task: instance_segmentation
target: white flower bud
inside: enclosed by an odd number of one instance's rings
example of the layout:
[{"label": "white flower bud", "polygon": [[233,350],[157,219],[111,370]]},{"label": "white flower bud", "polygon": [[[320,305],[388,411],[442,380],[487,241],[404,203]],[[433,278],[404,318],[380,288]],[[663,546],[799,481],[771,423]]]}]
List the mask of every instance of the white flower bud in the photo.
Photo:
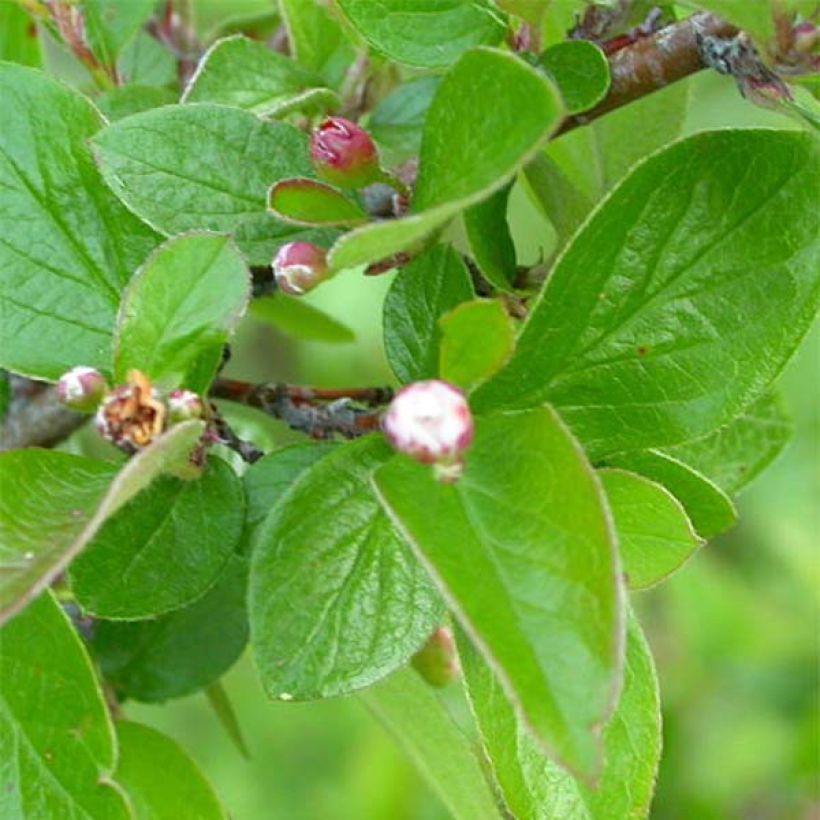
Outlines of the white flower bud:
[{"label": "white flower bud", "polygon": [[167,401],[170,421],[175,423],[190,420],[202,418],[205,410],[203,402],[200,396],[194,392],[186,389],[179,389],[171,392],[168,396]]},{"label": "white flower bud", "polygon": [[78,366],[62,375],[57,384],[57,394],[60,402],[69,408],[83,412],[91,412],[96,409],[107,389],[105,378],[95,369],[84,366]]},{"label": "white flower bud", "polygon": [[391,445],[399,451],[407,454],[423,463],[436,465],[438,478],[445,481],[455,480],[461,472],[461,456],[472,442],[474,431],[473,419],[466,398],[461,390],[443,381],[429,380],[408,385],[398,392],[391,403],[383,422],[383,429]]}]

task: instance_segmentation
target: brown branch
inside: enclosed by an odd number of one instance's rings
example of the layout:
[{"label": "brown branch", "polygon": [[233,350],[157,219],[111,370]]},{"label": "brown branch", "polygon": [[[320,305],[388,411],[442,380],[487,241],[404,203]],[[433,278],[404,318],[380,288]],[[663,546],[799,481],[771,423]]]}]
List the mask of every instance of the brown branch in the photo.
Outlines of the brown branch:
[{"label": "brown branch", "polygon": [[29,447],[50,447],[65,439],[85,422],[88,417],[65,408],[57,399],[56,391],[52,386],[31,395],[21,395],[12,401],[7,414],[0,425],[0,451],[4,451]]},{"label": "brown branch", "polygon": [[611,73],[611,86],[606,98],[593,109],[566,120],[557,134],[563,134],[577,127],[585,125],[605,114],[642,97],[649,95],[706,67],[702,59],[698,43],[699,37],[731,38],[739,33],[737,29],[719,18],[707,13],[700,13],[662,29],[651,36],[642,38],[614,53],[609,60]]}]

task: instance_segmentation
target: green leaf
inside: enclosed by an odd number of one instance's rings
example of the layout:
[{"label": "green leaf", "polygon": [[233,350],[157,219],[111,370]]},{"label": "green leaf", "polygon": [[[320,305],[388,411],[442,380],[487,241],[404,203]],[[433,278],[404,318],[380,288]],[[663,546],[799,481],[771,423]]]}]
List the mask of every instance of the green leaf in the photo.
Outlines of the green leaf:
[{"label": "green leaf", "polygon": [[253,300],[250,307],[250,313],[256,319],[271,325],[283,333],[305,341],[313,341],[337,344],[349,343],[355,340],[355,333],[336,319],[308,303],[302,297],[293,297],[278,293],[272,296]]},{"label": "green leaf", "polygon": [[13,62],[34,67],[40,66],[42,59],[40,42],[36,26],[20,5],[6,2],[0,4],[0,60]]},{"label": "green leaf", "polygon": [[105,678],[112,685],[119,696],[146,702],[157,702],[190,694],[214,683],[237,661],[247,643],[248,627],[245,600],[247,580],[247,564],[244,558],[234,555],[217,584],[193,604],[152,620],[130,621],[97,621],[91,642],[93,650]]},{"label": "green leaf", "polygon": [[275,216],[290,224],[305,226],[327,225],[332,226],[351,226],[360,225],[368,221],[368,215],[356,202],[341,191],[327,184],[309,179],[287,179],[274,184],[269,193],[268,207]]},{"label": "green leaf", "polygon": [[628,623],[623,688],[618,706],[603,732],[604,766],[597,788],[593,789],[575,779],[546,757],[518,717],[488,666],[460,629],[456,634],[470,701],[481,730],[491,768],[507,807],[518,820],[545,820],[549,818],[571,818],[575,820],[621,820],[647,817],[654,788],[661,748],[661,721],[658,685],[649,648],[633,616]]},{"label": "green leaf", "polygon": [[172,739],[150,727],[127,721],[119,721],[116,726],[120,750],[116,778],[129,795],[134,809],[134,820],[179,820],[186,817],[202,820],[220,820],[228,817],[214,791],[199,768],[183,749]]},{"label": "green leaf", "polygon": [[293,60],[271,49],[264,43],[251,40],[241,34],[216,41],[203,56],[181,99],[182,103],[217,103],[244,109],[263,117],[281,117],[290,112],[318,104],[323,108],[331,106],[338,97],[328,89],[315,87],[321,85],[320,79]]},{"label": "green leaf", "polygon": [[476,418],[476,432],[464,474],[454,486],[437,483],[429,469],[399,455],[375,473],[375,484],[389,512],[438,582],[457,618],[481,647],[508,694],[545,747],[568,766],[592,779],[602,765],[599,740],[592,728],[608,719],[620,681],[622,641],[622,595],[619,563],[602,490],[583,453],[552,410],[541,408],[524,412],[499,414]]},{"label": "green leaf", "polygon": [[560,258],[521,332],[514,357],[503,371],[476,391],[475,409],[534,406],[546,400],[555,404],[594,459],[621,451],[676,444],[705,434],[728,421],[769,386],[794,351],[815,313],[820,290],[816,261],[819,217],[813,195],[820,172],[816,146],[808,134],[764,130],[724,131],[702,133],[675,144],[638,166],[582,228]]},{"label": "green leaf", "polygon": [[607,463],[642,475],[666,487],[683,505],[696,531],[704,538],[711,538],[731,528],[737,521],[737,512],[730,498],[716,485],[691,467],[660,451],[649,450],[622,454],[608,458]]},{"label": "green leaf", "polygon": [[116,65],[117,59],[126,44],[134,38],[154,12],[155,0],[85,0],[81,0],[79,4],[82,12],[86,40],[92,51],[104,65],[112,66]]},{"label": "green leaf", "polygon": [[217,458],[211,458],[201,478],[192,482],[166,476],[156,480],[105,523],[88,547],[70,567],[71,589],[85,613],[100,617],[115,619],[136,619],[156,616],[192,603],[217,582],[239,540],[244,520],[244,497],[239,479],[227,463]]},{"label": "green leaf", "polygon": [[206,234],[193,234],[169,240],[152,255],[127,286],[119,313],[115,342],[114,369],[116,381],[124,382],[130,369],[138,369],[167,388],[183,385],[204,393],[210,381],[196,383],[189,377],[201,354],[223,347],[244,313],[250,296],[250,277],[243,259],[228,238]]},{"label": "green leaf", "polygon": [[681,4],[690,8],[710,12],[743,30],[763,44],[773,41],[775,37],[774,10],[775,4],[767,0],[758,0],[758,2],[737,2],[737,0],[680,0]]},{"label": "green leaf", "polygon": [[512,183],[483,201],[466,210],[463,217],[471,252],[482,276],[496,288],[508,292],[513,292],[517,273],[516,252],[507,221],[507,205]]},{"label": "green leaf", "polygon": [[667,449],[666,454],[690,466],[705,476],[727,493],[734,494],[751,481],[775,459],[791,437],[792,425],[779,397],[768,393],[747,408],[727,425],[704,437]]},{"label": "green leaf", "polygon": [[0,791],[0,815],[4,818],[92,818],[96,820],[126,820],[131,814],[123,794],[110,779],[117,760],[113,728],[90,662],[74,629],[48,591],[0,631],[0,738],[0,768],[3,772],[3,787]]},{"label": "green leaf", "polygon": [[427,116],[421,150],[419,175],[414,195],[412,215],[360,228],[344,236],[333,248],[330,257],[331,267],[336,270],[376,261],[411,247],[428,236],[460,211],[484,199],[504,185],[547,139],[559,124],[563,112],[559,93],[544,75],[509,53],[486,48],[479,48],[465,53],[446,75],[439,86]]},{"label": "green leaf", "polygon": [[339,0],[340,9],[371,47],[396,62],[418,67],[436,68],[450,65],[466,50],[475,46],[499,44],[506,32],[505,18],[486,0],[394,0],[387,6],[367,0]]},{"label": "green leaf", "polygon": [[469,273],[459,256],[450,245],[435,245],[399,270],[386,296],[383,311],[385,349],[389,363],[399,381],[405,383],[437,377],[439,369],[439,346],[441,338],[440,318],[461,303],[473,299],[474,295]]},{"label": "green leaf", "polygon": [[377,143],[388,164],[397,164],[418,155],[421,144],[424,125],[429,107],[441,81],[440,77],[432,75],[414,79],[400,85],[376,105],[368,121],[368,131]]},{"label": "green leaf", "polygon": [[[249,255],[251,264],[268,264],[276,247],[303,237],[304,231],[278,222],[266,212],[268,188],[277,180],[297,176],[313,177],[305,134],[292,126],[278,122],[262,122],[253,114],[233,108],[204,103],[169,106],[136,114],[109,125],[94,138],[92,145],[107,183],[133,212],[168,236],[198,229],[237,233],[237,245]],[[266,243],[246,242],[243,230],[264,234]]]},{"label": "green leaf", "polygon": [[506,363],[513,351],[515,342],[513,325],[502,303],[497,300],[475,300],[462,304],[444,316],[439,322],[441,328],[440,361],[439,373],[442,378],[469,391],[495,373]]},{"label": "green leaf", "polygon": [[217,680],[204,690],[210,706],[225,732],[231,740],[239,753],[247,760],[252,759],[246,744],[232,703],[221,682]]},{"label": "green leaf", "polygon": [[604,469],[599,472],[618,536],[619,550],[629,589],[644,589],[659,583],[683,565],[702,545],[681,503],[664,487],[642,476],[619,469]]},{"label": "green leaf", "polygon": [[437,693],[412,669],[404,668],[383,681],[363,691],[358,697],[391,734],[456,820],[500,820],[501,816],[474,750],[463,733],[453,720]]},{"label": "green leaf", "polygon": [[76,364],[109,370],[111,336],[122,287],[156,242],[156,236],[133,216],[105,189],[86,142],[102,125],[102,118],[89,100],[35,70],[4,62],[0,67],[0,101],[5,123],[0,135],[0,285],[0,366],[32,377],[54,380]]},{"label": "green leaf", "polygon": [[336,449],[300,475],[281,502],[275,505],[254,539],[249,595],[249,610],[256,665],[266,692],[273,698],[302,700],[345,694],[368,685],[394,671],[420,647],[442,618],[442,605],[426,574],[403,544],[367,483],[371,472],[391,454],[381,437],[368,437]]},{"label": "green leaf", "polygon": [[120,79],[123,83],[153,86],[176,86],[178,82],[177,60],[172,51],[146,31],[142,31],[124,47],[117,66]]},{"label": "green leaf", "polygon": [[0,624],[12,616],[49,585],[96,534],[104,522],[162,472],[185,462],[203,430],[201,422],[188,422],[172,429],[134,457],[117,474],[116,467],[108,463],[48,450],[28,449],[0,454],[0,529]]},{"label": "green leaf", "polygon": [[538,62],[551,76],[561,91],[568,113],[572,115],[578,114],[592,108],[606,96],[610,83],[610,73],[609,64],[603,51],[596,44],[582,40],[576,40],[556,44],[547,49],[540,55]]},{"label": "green leaf", "polygon": [[112,89],[99,96],[95,101],[96,105],[110,122],[121,119],[134,114],[176,102],[176,95],[170,90],[164,87],[147,85],[129,85]]}]

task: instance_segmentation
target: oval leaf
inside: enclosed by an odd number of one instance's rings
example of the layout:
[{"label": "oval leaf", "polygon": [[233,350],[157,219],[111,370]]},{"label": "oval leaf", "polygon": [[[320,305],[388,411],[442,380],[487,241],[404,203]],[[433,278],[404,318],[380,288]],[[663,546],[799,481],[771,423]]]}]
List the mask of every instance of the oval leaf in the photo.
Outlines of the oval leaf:
[{"label": "oval leaf", "polygon": [[592,108],[606,96],[610,83],[610,70],[606,55],[598,46],[591,42],[582,40],[574,40],[555,44],[541,54],[538,61],[554,80],[562,94],[568,113],[574,115]]},{"label": "oval leaf", "polygon": [[368,217],[364,210],[341,191],[324,183],[308,179],[288,179],[276,183],[269,192],[269,209],[277,217],[291,224],[306,226],[353,226],[362,224],[368,221]]}]

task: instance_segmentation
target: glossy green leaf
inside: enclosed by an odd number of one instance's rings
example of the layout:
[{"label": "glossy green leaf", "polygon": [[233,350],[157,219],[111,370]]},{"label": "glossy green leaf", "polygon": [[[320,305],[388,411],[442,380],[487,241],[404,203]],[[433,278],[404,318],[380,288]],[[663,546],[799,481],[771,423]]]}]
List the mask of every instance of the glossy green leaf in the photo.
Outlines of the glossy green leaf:
[{"label": "glossy green leaf", "polygon": [[469,272],[458,254],[448,245],[436,245],[399,270],[385,298],[383,316],[385,349],[389,363],[400,382],[407,383],[437,376],[439,369],[439,346],[441,338],[440,318],[458,305],[474,298]]},{"label": "glossy green leaf", "polygon": [[603,731],[604,766],[597,788],[591,788],[573,777],[547,758],[519,719],[489,667],[461,630],[456,633],[470,701],[481,730],[491,769],[507,807],[517,820],[548,820],[562,818],[577,820],[621,820],[647,817],[656,779],[661,747],[661,718],[658,685],[650,650],[634,617],[628,623],[623,687],[617,708]]},{"label": "glossy green leaf", "polygon": [[244,313],[250,296],[250,277],[243,259],[227,237],[207,234],[192,234],[169,240],[152,255],[127,286],[118,318],[114,357],[116,381],[123,382],[131,369],[138,369],[165,387],[185,386],[204,393],[210,382],[198,383],[189,377],[201,354],[223,347]]},{"label": "glossy green leaf", "polygon": [[172,739],[150,727],[128,721],[119,721],[116,726],[120,752],[116,776],[117,781],[126,791],[132,803],[135,820],[180,820],[185,817],[200,820],[221,820],[228,817],[214,791],[199,768],[184,750]]},{"label": "glossy green leaf", "polygon": [[592,108],[606,96],[610,83],[610,73],[608,61],[603,51],[596,44],[583,40],[575,40],[556,44],[545,50],[540,56],[538,62],[552,77],[562,94],[568,113],[575,115]]},{"label": "glossy green leaf", "polygon": [[680,502],[664,487],[642,476],[620,469],[604,469],[599,473],[607,498],[618,537],[619,550],[628,585],[632,589],[644,589],[659,583],[679,568],[698,550],[702,543]]},{"label": "glossy green leaf", "polygon": [[391,455],[381,437],[368,437],[337,449],[300,475],[281,503],[276,505],[254,538],[249,596],[249,612],[256,665],[266,692],[273,698],[302,700],[345,694],[375,682],[401,666],[420,647],[442,618],[442,605],[425,572],[406,548],[368,486],[370,473]]},{"label": "glossy green leaf", "polygon": [[730,498],[714,483],[691,467],[661,451],[648,450],[622,454],[607,459],[607,463],[642,475],[666,487],[683,505],[696,531],[704,538],[711,538],[731,528],[737,521],[737,512]]},{"label": "glossy green leaf", "polygon": [[727,493],[734,494],[751,481],[775,459],[789,440],[792,432],[792,425],[777,395],[767,394],[755,402],[727,425],[704,437],[667,449],[666,454],[690,466],[705,476]]},{"label": "glossy green leaf", "polygon": [[121,119],[131,115],[162,106],[176,103],[176,94],[163,86],[139,85],[128,85],[109,90],[95,99],[95,104],[110,122]]},{"label": "glossy green leaf", "polygon": [[394,61],[417,67],[445,67],[454,62],[462,52],[475,46],[499,44],[506,32],[505,18],[486,0],[392,0],[388,5],[368,0],[339,0],[339,6],[348,19],[370,46]]},{"label": "glossy green leaf", "polygon": [[42,62],[41,48],[37,30],[32,20],[19,4],[4,2],[0,4],[0,60],[13,62],[37,68]]},{"label": "glossy green leaf", "polygon": [[247,746],[233,705],[221,682],[219,680],[206,687],[205,692],[209,705],[217,719],[237,750],[246,760],[250,760],[251,756]]},{"label": "glossy green leaf", "polygon": [[126,820],[132,816],[124,796],[111,779],[117,756],[114,734],[105,704],[89,660],[74,629],[48,591],[0,631],[0,743],[0,769],[3,773],[3,786],[0,790],[0,815],[4,818],[88,818],[92,820]]},{"label": "glossy green leaf", "polygon": [[428,110],[441,80],[439,76],[424,76],[401,84],[375,107],[368,121],[368,131],[376,142],[388,163],[398,163],[418,155],[421,146],[422,134]]},{"label": "glossy green leaf", "polygon": [[816,146],[808,134],[760,130],[722,131],[701,133],[676,144],[637,167],[584,226],[560,258],[521,332],[515,354],[506,368],[476,392],[475,408],[534,406],[547,399],[554,403],[594,458],[621,451],[675,444],[704,434],[727,421],[768,387],[794,351],[817,308],[820,284],[816,263],[819,217],[812,194],[820,171]]},{"label": "glossy green leaf", "polygon": [[78,602],[86,613],[99,617],[115,619],[135,619],[151,617],[188,605],[203,595],[220,577],[241,536],[244,518],[244,497],[239,479],[227,463],[217,458],[211,458],[201,478],[191,481],[168,477],[159,478],[110,518],[70,568],[71,588]]},{"label": "glossy green leaf", "polygon": [[512,184],[501,189],[485,200],[466,210],[463,217],[471,252],[481,274],[495,288],[509,292],[513,291],[517,273],[516,252],[507,221],[507,206]]},{"label": "glossy green leaf", "polygon": [[103,674],[119,696],[146,702],[157,702],[190,694],[214,683],[237,661],[247,643],[248,627],[245,600],[247,577],[247,564],[244,558],[234,555],[217,584],[202,597],[191,605],[151,620],[131,621],[97,621],[92,639],[92,647]]},{"label": "glossy green leaf", "polygon": [[368,221],[368,215],[355,201],[338,189],[324,183],[302,178],[283,180],[275,184],[269,192],[268,206],[271,212],[280,219],[294,225],[309,226],[327,225],[332,226],[351,226],[360,225]]},{"label": "glossy green leaf", "polygon": [[604,722],[610,714],[620,682],[623,620],[619,562],[602,490],[581,450],[551,408],[541,408],[523,412],[498,414],[477,418],[475,440],[469,451],[465,473],[453,486],[436,483],[430,469],[399,455],[375,473],[375,484],[390,514],[438,582],[456,616],[487,657],[507,693],[545,747],[568,766],[592,779],[601,767],[601,747],[593,727]]},{"label": "glossy green leaf", "polygon": [[509,53],[487,48],[478,48],[464,54],[443,79],[438,88],[427,116],[421,149],[419,174],[412,206],[414,213],[405,217],[359,228],[343,237],[332,249],[329,263],[336,270],[376,261],[411,247],[424,239],[460,211],[482,200],[503,186],[546,140],[559,124],[563,112],[559,93],[544,75]]},{"label": "glossy green leaf", "polygon": [[292,111],[317,105],[325,107],[334,103],[336,95],[328,89],[319,87],[322,81],[295,61],[273,50],[266,43],[254,41],[240,34],[216,41],[204,55],[181,99],[183,103],[216,103],[241,108],[263,117],[281,117]]},{"label": "glossy green leaf", "polygon": [[[167,236],[198,229],[237,233],[237,245],[249,255],[251,264],[268,264],[277,246],[302,237],[303,231],[279,222],[266,212],[268,188],[280,179],[298,176],[314,176],[308,156],[307,136],[292,126],[277,122],[263,122],[248,111],[211,104],[202,103],[162,107],[119,120],[101,131],[91,142],[107,183],[131,210]],[[265,235],[265,243],[245,241],[243,229]]]},{"label": "glossy green leaf", "polygon": [[185,462],[204,428],[200,422],[189,422],[174,428],[130,460],[119,472],[112,464],[54,451],[37,449],[12,451],[0,455],[0,530],[0,624],[12,616],[50,584],[95,535],[105,521],[160,474]]},{"label": "glossy green leaf", "polygon": [[359,697],[366,707],[386,728],[449,810],[452,817],[458,820],[501,820],[501,815],[475,752],[461,730],[453,720],[437,693],[411,668],[404,668],[378,684],[363,691]]},{"label": "glossy green leaf", "polygon": [[506,363],[513,351],[515,342],[514,327],[502,303],[497,300],[474,300],[463,304],[446,314],[439,322],[441,332],[439,373],[441,378],[459,386],[468,391],[494,374]]},{"label": "glossy green leaf", "polygon": [[0,102],[4,123],[0,136],[0,284],[0,364],[12,371],[54,381],[65,371],[78,364],[109,370],[111,337],[122,287],[156,242],[156,236],[125,209],[104,186],[86,142],[102,126],[103,120],[90,101],[38,71],[4,62],[0,66]]},{"label": "glossy green leaf", "polygon": [[312,306],[299,297],[293,297],[278,293],[272,296],[254,300],[250,307],[250,314],[256,319],[271,325],[281,332],[301,340],[340,344],[348,343],[355,340],[354,332],[335,318]]}]

